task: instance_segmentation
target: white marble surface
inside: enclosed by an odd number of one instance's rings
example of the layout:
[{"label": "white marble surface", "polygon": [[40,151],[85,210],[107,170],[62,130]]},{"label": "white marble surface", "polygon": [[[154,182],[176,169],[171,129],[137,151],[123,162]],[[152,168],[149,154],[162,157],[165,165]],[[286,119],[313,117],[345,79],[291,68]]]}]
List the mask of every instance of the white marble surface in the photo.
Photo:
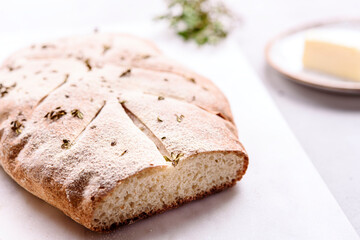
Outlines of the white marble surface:
[{"label": "white marble surface", "polygon": [[[230,99],[241,137],[251,157],[250,168],[243,181],[233,189],[119,230],[107,235],[92,234],[53,208],[22,190],[7,177],[3,171],[0,172],[0,239],[98,239],[142,239],[146,238],[171,239],[235,239],[240,237],[244,239],[358,239],[356,234],[281,116],[259,80],[254,74],[237,46],[240,41],[247,54],[254,52],[251,61],[258,65],[262,50],[260,45],[256,51],[257,42],[250,39],[252,43],[245,43],[246,36],[242,35],[240,40],[233,39],[216,49],[208,48],[199,50],[178,40],[163,41],[165,33],[156,34],[155,28],[150,37],[154,38],[166,52],[198,71],[212,78],[226,93]],[[19,44],[38,39],[42,36],[54,36],[74,32],[78,28],[91,30],[93,26],[124,25],[149,19],[162,8],[161,1],[130,1],[118,2],[78,1],[67,5],[60,1],[51,1],[36,0],[22,1],[0,2],[0,53],[6,54]],[[243,33],[251,33],[254,22],[249,22]],[[267,77],[266,73],[265,84],[273,91]],[[153,30],[148,28],[138,34],[147,36],[146,31]],[[258,10],[260,4],[252,6],[247,2],[249,8],[253,7]],[[317,138],[308,133],[308,141]],[[262,68],[257,65],[256,69],[262,74]],[[292,114],[298,114],[299,109]],[[305,99],[306,103],[312,99]]]}]

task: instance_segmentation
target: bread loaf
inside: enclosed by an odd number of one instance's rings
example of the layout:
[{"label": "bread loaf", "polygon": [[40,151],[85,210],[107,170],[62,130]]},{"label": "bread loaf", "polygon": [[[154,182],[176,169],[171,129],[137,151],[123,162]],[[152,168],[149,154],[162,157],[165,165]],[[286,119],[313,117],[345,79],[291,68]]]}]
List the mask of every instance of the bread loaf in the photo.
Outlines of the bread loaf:
[{"label": "bread loaf", "polygon": [[248,157],[238,138],[229,105],[225,97],[212,82],[165,57],[151,42],[124,34],[93,34],[88,36],[71,37],[47,43],[34,45],[10,56],[0,68],[0,161],[3,168],[14,180],[28,191],[56,207],[77,222],[94,231],[108,231],[117,226],[127,224],[233,186],[245,173],[248,163]]}]

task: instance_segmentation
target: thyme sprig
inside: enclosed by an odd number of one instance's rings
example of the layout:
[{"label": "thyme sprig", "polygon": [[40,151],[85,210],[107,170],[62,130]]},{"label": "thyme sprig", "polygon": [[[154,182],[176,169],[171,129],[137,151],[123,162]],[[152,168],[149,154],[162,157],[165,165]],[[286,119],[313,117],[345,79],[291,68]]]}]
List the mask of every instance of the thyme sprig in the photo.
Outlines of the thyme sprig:
[{"label": "thyme sprig", "polygon": [[227,37],[232,28],[231,24],[235,17],[220,1],[213,3],[209,0],[167,0],[168,6],[168,12],[156,18],[158,20],[167,20],[172,28],[176,31],[176,33],[186,41],[191,40],[195,41],[199,45],[203,45],[207,43],[214,44]]}]

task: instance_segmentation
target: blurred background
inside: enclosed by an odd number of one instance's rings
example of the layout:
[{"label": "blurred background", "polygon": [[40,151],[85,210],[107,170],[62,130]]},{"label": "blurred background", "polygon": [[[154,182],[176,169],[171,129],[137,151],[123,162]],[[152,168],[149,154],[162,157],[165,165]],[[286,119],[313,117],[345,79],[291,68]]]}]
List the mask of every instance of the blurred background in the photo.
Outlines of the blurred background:
[{"label": "blurred background", "polygon": [[[302,25],[320,21],[342,18],[360,18],[360,0],[304,0],[300,1],[292,0],[234,0],[223,1],[239,18],[237,26],[233,33],[238,43],[245,54],[249,62],[260,78],[281,112],[283,116],[317,169],[355,229],[360,233],[360,96],[354,95],[336,94],[324,91],[320,91],[291,82],[267,65],[264,52],[266,46],[269,41],[279,34]],[[153,18],[166,12],[167,8],[166,2],[162,0],[142,1],[143,0],[101,1],[84,0],[70,1],[59,0],[47,1],[43,0],[21,1],[14,0],[10,1],[0,0],[0,39],[5,35],[18,36],[13,39],[26,35],[31,37],[46,32],[56,36],[60,33],[66,35],[80,29],[85,29],[90,33],[95,27],[101,31],[102,26],[109,26],[121,23],[130,25],[147,21],[151,24],[166,24],[162,22],[154,22]],[[11,44],[11,40],[7,41],[1,44]]]}]

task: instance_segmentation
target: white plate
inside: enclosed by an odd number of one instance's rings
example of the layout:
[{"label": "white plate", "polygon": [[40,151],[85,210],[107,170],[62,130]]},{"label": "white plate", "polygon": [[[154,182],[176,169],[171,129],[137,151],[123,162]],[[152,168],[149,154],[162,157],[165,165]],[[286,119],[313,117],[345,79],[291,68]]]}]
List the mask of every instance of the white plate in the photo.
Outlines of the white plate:
[{"label": "white plate", "polygon": [[327,90],[335,92],[350,93],[360,94],[360,82],[356,82],[313,71],[309,70],[303,68],[302,57],[306,32],[310,29],[325,29],[332,28],[341,29],[348,28],[355,29],[360,31],[360,19],[355,19],[351,20],[345,20],[331,21],[313,24],[297,28],[286,32],[282,34],[270,41],[266,49],[266,56],[268,64],[277,71],[289,78],[299,83],[319,89]]}]

